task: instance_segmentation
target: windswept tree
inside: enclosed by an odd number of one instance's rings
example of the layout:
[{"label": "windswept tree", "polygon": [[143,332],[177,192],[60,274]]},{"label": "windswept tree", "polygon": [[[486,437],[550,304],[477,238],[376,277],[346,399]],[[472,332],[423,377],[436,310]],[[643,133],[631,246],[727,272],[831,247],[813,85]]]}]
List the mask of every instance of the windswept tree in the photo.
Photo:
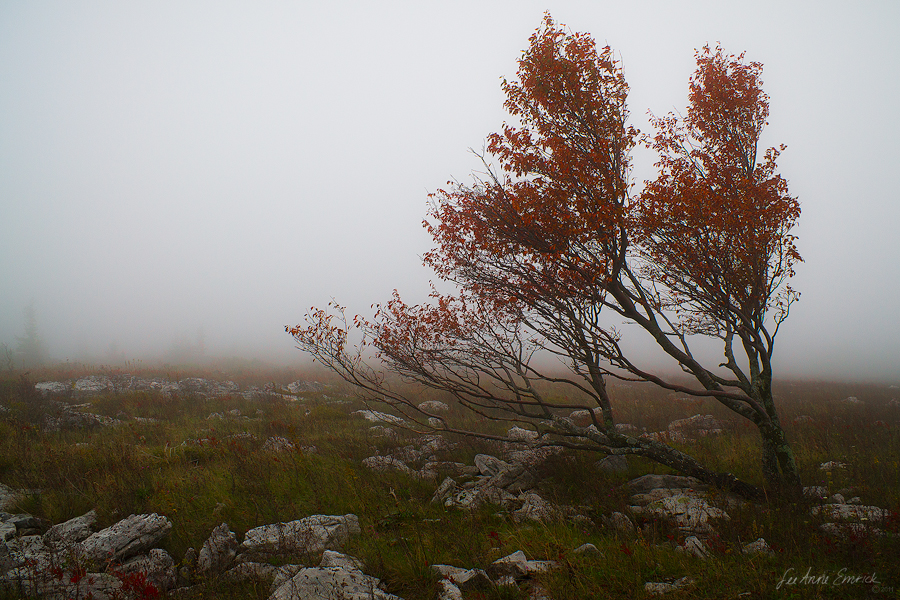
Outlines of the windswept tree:
[{"label": "windswept tree", "polygon": [[[759,79],[761,66],[707,47],[697,55],[698,67],[690,83],[690,104],[684,119],[672,115],[654,120],[659,132],[644,142],[659,151],[659,177],[634,196],[630,186],[630,152],[640,137],[627,123],[627,83],[610,47],[598,50],[591,36],[559,28],[547,15],[520,60],[517,80],[503,83],[510,122],[488,139],[485,174],[467,185],[456,183],[433,194],[426,226],[436,244],[424,261],[459,291],[450,295],[435,293],[430,304],[409,306],[396,294],[369,319],[358,316],[348,323],[341,306],[311,310],[303,325],[286,328],[301,348],[356,386],[363,398],[392,404],[423,427],[442,417],[417,408],[402,386],[394,386],[384,372],[451,394],[460,404],[488,417],[526,423],[544,435],[545,443],[618,455],[638,455],[749,497],[760,497],[764,491],[728,473],[717,472],[663,441],[630,435],[617,429],[610,379],[651,382],[666,389],[715,400],[759,427],[767,489],[780,493],[798,490],[800,480],[771,395],[774,338],[797,295],[786,285],[799,258],[790,231],[799,216],[799,205],[775,171],[776,149],[755,155],[769,107]],[[696,385],[664,376],[622,350],[623,334],[647,333]],[[561,404],[544,397],[539,381],[570,386],[590,401]],[[690,346],[709,336],[722,342],[726,362],[707,364]],[[566,377],[543,370],[534,356],[553,354],[570,370]],[[593,423],[583,428],[565,416],[572,409],[589,408]],[[377,369],[365,360],[370,346],[381,361]],[[350,343],[353,329],[361,335],[361,342]]]}]

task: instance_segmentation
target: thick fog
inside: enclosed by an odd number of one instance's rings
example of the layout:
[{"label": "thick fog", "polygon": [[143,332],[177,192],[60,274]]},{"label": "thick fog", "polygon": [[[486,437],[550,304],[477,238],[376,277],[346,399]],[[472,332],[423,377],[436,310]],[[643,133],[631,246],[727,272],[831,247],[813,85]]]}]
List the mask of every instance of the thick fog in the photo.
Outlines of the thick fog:
[{"label": "thick fog", "polygon": [[[429,193],[453,178],[464,180],[480,165],[471,152],[503,124],[501,77],[514,78],[517,59],[547,9],[558,21],[613,47],[625,65],[633,124],[648,132],[646,113],[684,109],[696,48],[715,43],[765,65],[764,87],[772,99],[766,145],[788,144],[779,167],[804,209],[797,232],[803,258],[793,285],[804,294],[779,335],[776,360],[781,372],[799,376],[894,379],[900,360],[900,245],[897,188],[900,80],[900,4],[893,2],[742,3],[698,2],[226,2],[3,2],[0,6],[0,341],[13,349],[31,321],[53,359],[108,361],[240,356],[287,362],[303,359],[282,327],[299,322],[307,309],[335,298],[355,314],[389,298],[394,287],[409,301],[424,301],[432,274],[420,262],[431,241],[421,226]],[[637,183],[653,175],[651,155],[635,153]]]}]

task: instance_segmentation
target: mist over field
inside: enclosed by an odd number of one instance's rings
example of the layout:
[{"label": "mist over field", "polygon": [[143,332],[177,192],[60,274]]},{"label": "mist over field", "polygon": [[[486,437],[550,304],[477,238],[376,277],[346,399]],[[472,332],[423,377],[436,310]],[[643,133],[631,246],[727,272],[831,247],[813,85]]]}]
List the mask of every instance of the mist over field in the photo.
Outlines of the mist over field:
[{"label": "mist over field", "polygon": [[[791,285],[803,293],[778,335],[775,376],[900,381],[900,321],[897,317],[900,204],[893,180],[898,157],[900,77],[900,6],[893,2],[792,4],[765,2],[747,6],[702,2],[527,2],[479,3],[318,3],[156,2],[143,5],[106,2],[5,2],[0,7],[0,342],[13,353],[33,333],[48,359],[120,364],[132,360],[194,363],[234,356],[291,364],[307,362],[282,328],[299,323],[306,311],[334,299],[354,313],[371,314],[370,304],[387,301],[395,287],[408,303],[426,301],[434,274],[420,263],[432,243],[422,227],[429,192],[481,168],[475,151],[505,122],[501,78],[515,77],[516,61],[547,9],[557,21],[613,47],[624,65],[633,125],[650,134],[646,111],[660,115],[685,108],[695,49],[714,43],[764,65],[764,88],[772,100],[765,145],[787,144],[778,167],[802,205],[797,245],[804,259]],[[654,174],[652,154],[634,151],[636,189]],[[634,351],[656,360],[637,330]]]}]

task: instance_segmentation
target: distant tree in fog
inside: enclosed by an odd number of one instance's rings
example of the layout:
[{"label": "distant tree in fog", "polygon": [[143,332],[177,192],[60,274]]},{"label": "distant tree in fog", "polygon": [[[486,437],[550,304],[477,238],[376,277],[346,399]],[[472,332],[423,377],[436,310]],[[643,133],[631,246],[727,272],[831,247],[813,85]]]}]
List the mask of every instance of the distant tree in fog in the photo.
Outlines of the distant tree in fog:
[{"label": "distant tree in fog", "polygon": [[15,357],[17,365],[25,369],[37,367],[47,362],[47,356],[45,347],[38,330],[35,304],[32,300],[23,310],[24,324],[24,335],[16,338],[16,344]]}]

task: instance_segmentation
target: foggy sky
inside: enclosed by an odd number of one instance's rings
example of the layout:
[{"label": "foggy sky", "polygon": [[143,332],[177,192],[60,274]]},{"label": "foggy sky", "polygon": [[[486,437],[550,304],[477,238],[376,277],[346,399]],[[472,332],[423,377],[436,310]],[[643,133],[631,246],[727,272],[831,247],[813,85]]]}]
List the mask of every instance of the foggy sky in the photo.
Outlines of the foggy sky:
[{"label": "foggy sky", "polygon": [[[216,2],[3,2],[0,6],[0,341],[12,345],[23,330],[23,308],[33,300],[39,329],[54,359],[102,358],[112,349],[128,358],[151,358],[202,338],[208,355],[256,356],[270,360],[301,360],[282,326],[299,322],[307,308],[337,299],[353,314],[388,299],[395,287],[408,302],[425,300],[433,274],[420,264],[431,241],[421,226],[429,194],[453,177],[464,182],[479,164],[471,152],[504,123],[500,77],[514,78],[517,59],[546,11],[575,31],[586,31],[618,52],[630,87],[631,122],[648,133],[646,110],[659,114],[685,107],[695,48],[720,41],[725,50],[764,63],[764,88],[772,100],[765,145],[788,144],[778,164],[803,209],[797,234],[803,258],[793,285],[803,294],[779,334],[776,361],[781,374],[900,380],[900,285],[897,186],[900,80],[900,4],[893,2],[442,2]],[[637,183],[653,176],[651,155],[635,153]]]}]

